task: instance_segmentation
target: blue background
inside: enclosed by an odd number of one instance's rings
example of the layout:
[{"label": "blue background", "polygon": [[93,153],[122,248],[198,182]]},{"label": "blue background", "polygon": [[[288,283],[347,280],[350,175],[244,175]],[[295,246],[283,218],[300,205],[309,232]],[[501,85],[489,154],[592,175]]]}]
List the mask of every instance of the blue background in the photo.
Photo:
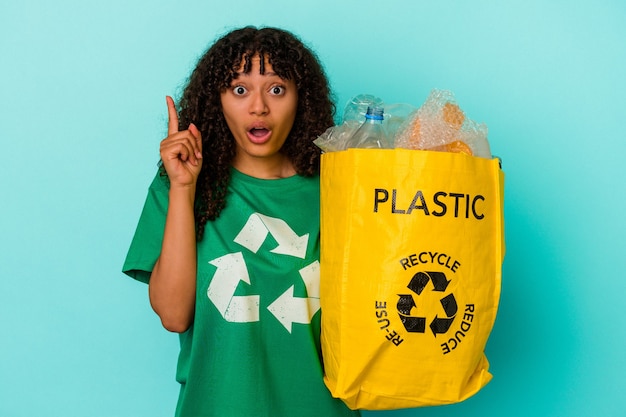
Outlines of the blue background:
[{"label": "blue background", "polygon": [[196,60],[216,36],[238,25],[279,25],[300,35],[318,54],[328,71],[340,110],[353,95],[370,92],[392,103],[421,104],[432,88],[451,89],[469,118],[488,124],[492,151],[502,158],[507,176],[505,205],[507,244],[500,312],[486,351],[495,379],[480,392],[461,404],[434,408],[365,413],[372,416],[626,416],[625,241],[625,188],[626,4],[621,1],[413,1],[321,0],[313,2],[237,0],[221,3],[200,0],[166,1],[3,0],[0,9],[0,202],[0,341],[0,416],[172,416],[178,389],[174,376],[178,337],[164,331],[148,304],[147,287],[120,274],[121,266],[158,159],[158,144],[166,131],[165,94],[177,94]]}]

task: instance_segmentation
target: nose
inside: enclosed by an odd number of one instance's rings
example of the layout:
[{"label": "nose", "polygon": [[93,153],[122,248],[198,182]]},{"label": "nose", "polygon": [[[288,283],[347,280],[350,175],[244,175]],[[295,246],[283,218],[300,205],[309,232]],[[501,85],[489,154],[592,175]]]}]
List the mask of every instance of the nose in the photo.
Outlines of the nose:
[{"label": "nose", "polygon": [[250,108],[250,114],[261,115],[267,114],[269,109],[266,102],[266,98],[262,92],[258,92],[251,95]]}]

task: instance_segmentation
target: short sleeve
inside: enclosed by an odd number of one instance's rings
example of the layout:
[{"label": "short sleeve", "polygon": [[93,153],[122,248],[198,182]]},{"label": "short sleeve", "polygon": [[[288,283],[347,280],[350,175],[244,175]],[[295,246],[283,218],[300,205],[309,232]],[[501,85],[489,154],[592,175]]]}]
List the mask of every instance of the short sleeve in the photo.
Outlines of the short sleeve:
[{"label": "short sleeve", "polygon": [[157,173],[149,188],[148,194],[133,238],[124,263],[122,271],[129,276],[141,282],[148,283],[153,268],[157,260],[160,255],[168,204],[169,187],[167,178]]}]

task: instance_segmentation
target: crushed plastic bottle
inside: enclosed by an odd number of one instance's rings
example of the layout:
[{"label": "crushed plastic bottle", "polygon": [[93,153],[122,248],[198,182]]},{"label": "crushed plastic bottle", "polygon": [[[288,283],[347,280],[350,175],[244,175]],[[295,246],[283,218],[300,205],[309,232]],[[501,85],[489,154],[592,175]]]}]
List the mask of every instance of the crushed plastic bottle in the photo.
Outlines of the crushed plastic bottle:
[{"label": "crushed plastic bottle", "polygon": [[351,98],[346,104],[343,113],[343,123],[347,123],[349,124],[353,123],[360,126],[362,123],[369,107],[386,107],[382,99],[371,94],[360,94]]},{"label": "crushed plastic bottle", "polygon": [[358,129],[351,138],[348,147],[353,148],[374,148],[383,149],[388,147],[386,134],[383,127],[384,113],[384,109],[381,107],[368,107],[365,116],[365,121]]}]

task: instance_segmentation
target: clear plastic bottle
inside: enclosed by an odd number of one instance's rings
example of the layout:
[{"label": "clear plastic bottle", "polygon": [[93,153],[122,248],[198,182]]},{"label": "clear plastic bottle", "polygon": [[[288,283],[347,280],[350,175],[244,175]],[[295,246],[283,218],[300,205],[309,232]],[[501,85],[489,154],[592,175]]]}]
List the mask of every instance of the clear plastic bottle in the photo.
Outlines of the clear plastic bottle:
[{"label": "clear plastic bottle", "polygon": [[365,121],[354,134],[350,140],[350,148],[376,148],[383,149],[388,147],[386,135],[383,127],[384,111],[383,107],[368,107],[365,117]]}]

